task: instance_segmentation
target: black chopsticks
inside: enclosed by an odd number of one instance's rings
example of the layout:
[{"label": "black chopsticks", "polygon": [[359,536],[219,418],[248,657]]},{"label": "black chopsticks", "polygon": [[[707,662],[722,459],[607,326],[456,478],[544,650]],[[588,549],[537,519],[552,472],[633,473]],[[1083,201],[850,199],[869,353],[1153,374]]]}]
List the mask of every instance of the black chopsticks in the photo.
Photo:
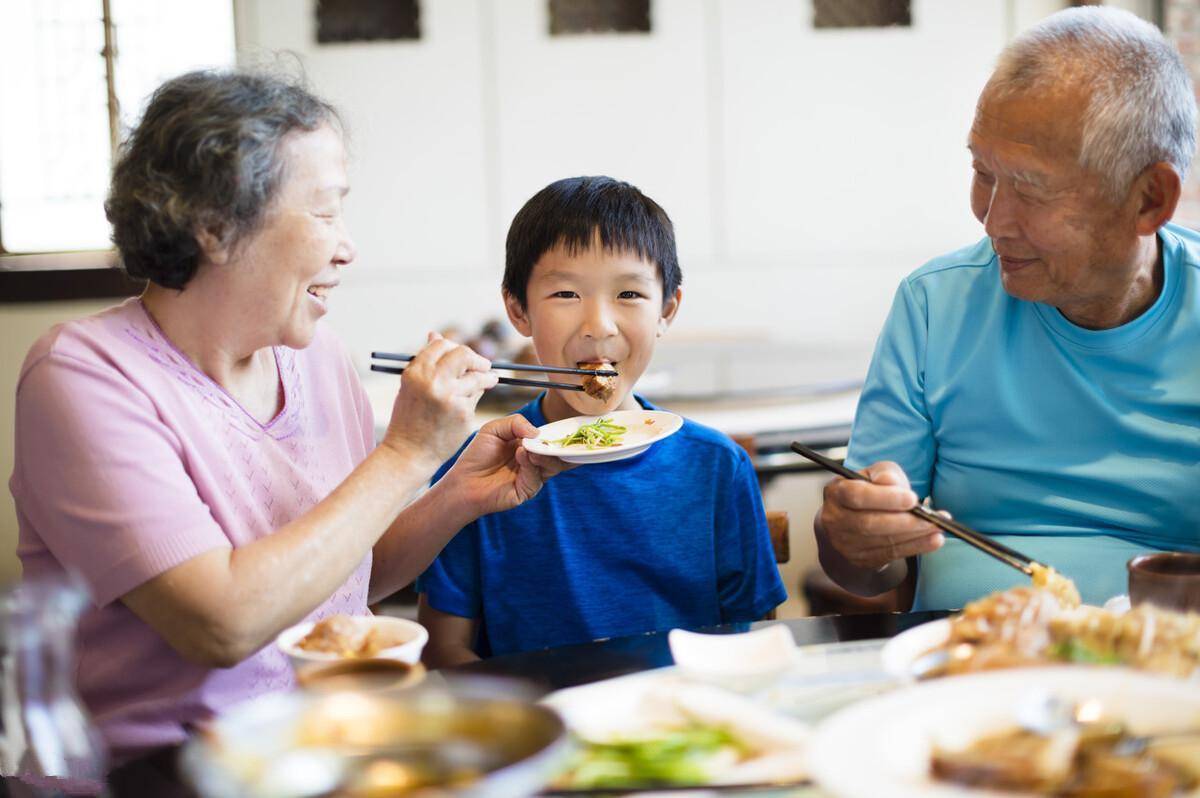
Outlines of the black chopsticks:
[{"label": "black chopsticks", "polygon": [[612,796],[638,794],[653,792],[672,793],[743,794],[747,793],[776,792],[797,789],[813,785],[810,779],[791,781],[729,784],[687,785],[648,785],[621,787],[585,788],[548,788],[537,794],[544,798],[564,798],[594,796]]},{"label": "black chopsticks", "polygon": [[[909,512],[1010,566],[1030,576],[1033,574],[1032,566],[1036,561],[986,535],[917,505]],[[797,442],[793,442],[790,449],[826,469],[847,479],[870,481],[865,475],[854,471],[835,461]]]},{"label": "black chopsticks", "polygon": [[[491,367],[495,370],[576,374],[588,376],[619,376],[617,371],[609,369],[598,369],[594,370],[571,367],[552,367],[523,364],[493,362]],[[499,383],[507,385],[528,387],[583,391],[583,386],[578,384],[504,377],[499,377]],[[378,352],[372,352],[371,357],[379,360],[404,362],[411,361],[414,356],[409,354]],[[393,374],[403,374],[404,368],[371,363],[370,367],[371,371]]]}]

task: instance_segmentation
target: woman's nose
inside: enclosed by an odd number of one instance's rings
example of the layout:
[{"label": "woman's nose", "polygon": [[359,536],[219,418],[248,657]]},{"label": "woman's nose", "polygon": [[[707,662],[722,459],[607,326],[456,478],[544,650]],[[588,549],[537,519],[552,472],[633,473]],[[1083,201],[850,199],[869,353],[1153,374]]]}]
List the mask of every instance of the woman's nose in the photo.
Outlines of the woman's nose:
[{"label": "woman's nose", "polygon": [[339,266],[347,266],[357,258],[357,250],[353,241],[344,229],[338,247],[334,254],[334,260]]}]

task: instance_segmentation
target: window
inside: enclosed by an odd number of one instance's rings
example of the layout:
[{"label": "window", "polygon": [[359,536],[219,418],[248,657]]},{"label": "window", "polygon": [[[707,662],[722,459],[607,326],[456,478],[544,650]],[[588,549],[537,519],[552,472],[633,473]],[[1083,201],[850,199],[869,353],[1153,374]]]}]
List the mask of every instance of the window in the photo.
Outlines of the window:
[{"label": "window", "polygon": [[912,26],[911,0],[813,0],[813,27],[817,29],[842,28],[861,28],[907,26]]},{"label": "window", "polygon": [[[0,5],[0,280],[0,300],[13,299],[3,287],[19,284],[4,276],[7,272],[111,265],[109,231],[103,208],[115,143],[134,124],[148,95],[166,78],[192,68],[233,64],[235,54],[232,0],[196,0],[164,2],[157,0],[4,0]],[[33,278],[25,274],[18,283],[26,287]]]},{"label": "window", "polygon": [[651,31],[650,14],[650,0],[549,0],[550,32],[552,36],[599,33],[647,33]]}]

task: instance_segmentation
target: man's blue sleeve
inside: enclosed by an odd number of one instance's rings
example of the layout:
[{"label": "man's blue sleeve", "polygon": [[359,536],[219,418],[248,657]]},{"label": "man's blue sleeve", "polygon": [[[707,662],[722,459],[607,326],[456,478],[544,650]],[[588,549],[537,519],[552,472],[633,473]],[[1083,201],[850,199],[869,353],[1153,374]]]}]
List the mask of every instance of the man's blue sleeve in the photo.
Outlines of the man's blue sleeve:
[{"label": "man's blue sleeve", "polygon": [[936,443],[925,399],[925,363],[928,335],[928,314],[924,295],[914,289],[909,279],[904,279],[898,289],[890,312],[879,338],[858,404],[846,462],[847,467],[858,470],[882,460],[890,460],[899,464],[906,474],[915,493],[922,499],[929,494],[936,453]]},{"label": "man's blue sleeve", "polygon": [[715,518],[717,585],[722,623],[730,623],[760,620],[770,611],[786,600],[787,592],[781,581],[769,535],[758,482],[748,455],[739,449],[731,473],[717,474],[718,485]]}]

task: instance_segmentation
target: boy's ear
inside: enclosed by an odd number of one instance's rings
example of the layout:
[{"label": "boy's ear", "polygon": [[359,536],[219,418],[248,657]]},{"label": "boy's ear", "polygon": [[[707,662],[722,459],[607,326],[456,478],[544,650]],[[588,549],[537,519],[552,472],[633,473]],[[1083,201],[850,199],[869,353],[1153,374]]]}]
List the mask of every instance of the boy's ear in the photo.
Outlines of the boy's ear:
[{"label": "boy's ear", "polygon": [[502,290],[502,295],[509,320],[520,335],[527,338],[532,336],[532,330],[527,311],[516,297],[506,290]]},{"label": "boy's ear", "polygon": [[667,331],[675,318],[681,303],[683,294],[681,286],[675,290],[673,295],[664,303],[663,308],[658,324],[657,336],[660,337]]}]

